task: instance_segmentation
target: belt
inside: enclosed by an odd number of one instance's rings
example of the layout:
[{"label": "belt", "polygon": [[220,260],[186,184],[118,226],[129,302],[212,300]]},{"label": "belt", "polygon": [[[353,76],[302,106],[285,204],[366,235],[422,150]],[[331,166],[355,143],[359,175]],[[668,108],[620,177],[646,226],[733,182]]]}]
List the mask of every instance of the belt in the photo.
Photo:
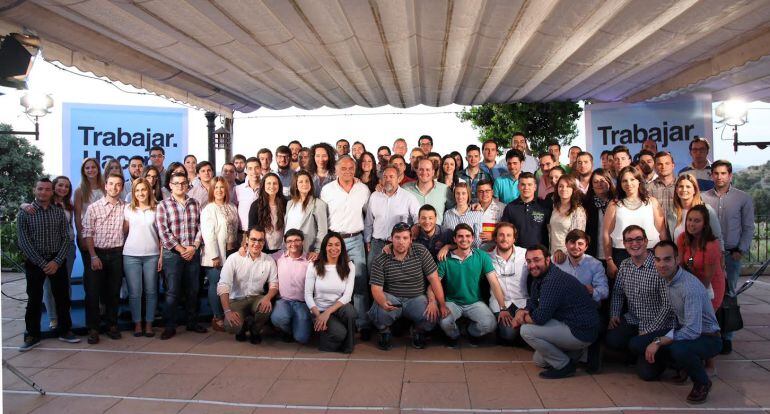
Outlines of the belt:
[{"label": "belt", "polygon": [[97,248],[93,249],[98,253],[100,252],[103,253],[122,253],[123,249],[123,245],[119,247],[109,248]]},{"label": "belt", "polygon": [[361,234],[362,233],[360,230],[359,232],[351,233],[339,233],[342,238],[345,239],[355,237]]}]

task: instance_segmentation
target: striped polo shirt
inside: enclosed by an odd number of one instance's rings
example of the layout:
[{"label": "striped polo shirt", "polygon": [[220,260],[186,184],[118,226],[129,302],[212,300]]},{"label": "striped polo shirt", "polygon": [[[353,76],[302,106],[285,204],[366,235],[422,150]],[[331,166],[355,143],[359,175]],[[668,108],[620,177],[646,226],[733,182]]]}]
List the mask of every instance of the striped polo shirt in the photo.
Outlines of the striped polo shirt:
[{"label": "striped polo shirt", "polygon": [[425,294],[426,288],[426,277],[432,273],[437,271],[437,267],[429,251],[421,244],[413,243],[402,262],[397,260],[393,254],[382,253],[373,262],[370,274],[370,285],[382,286],[385,292],[400,298],[412,298]]}]

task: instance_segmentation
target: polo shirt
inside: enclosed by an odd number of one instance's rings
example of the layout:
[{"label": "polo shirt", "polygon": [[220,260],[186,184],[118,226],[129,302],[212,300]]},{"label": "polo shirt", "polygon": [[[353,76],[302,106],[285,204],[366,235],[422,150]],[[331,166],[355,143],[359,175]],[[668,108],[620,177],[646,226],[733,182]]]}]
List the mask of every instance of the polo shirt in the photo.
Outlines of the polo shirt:
[{"label": "polo shirt", "polygon": [[334,180],[323,187],[321,191],[320,198],[328,205],[329,229],[341,233],[356,233],[364,230],[364,215],[370,194],[368,187],[359,181],[355,181],[349,193],[340,186],[339,180]]},{"label": "polo shirt", "polygon": [[445,260],[440,262],[438,266],[438,276],[445,281],[445,292],[446,300],[461,305],[470,305],[483,299],[480,294],[480,279],[495,270],[488,254],[479,249],[472,249],[471,254],[463,260],[452,252]]},{"label": "polo shirt", "polygon": [[434,185],[431,191],[426,194],[423,194],[418,187],[418,182],[410,182],[403,185],[402,188],[415,196],[420,206],[428,204],[434,207],[436,211],[436,216],[437,224],[442,224],[443,218],[450,192],[449,187],[445,184],[438,181],[434,180]]},{"label": "polo shirt", "polygon": [[495,180],[499,177],[508,173],[507,166],[504,159],[502,161],[502,166],[500,163],[496,163],[492,168],[488,167],[483,161],[478,165],[481,169]]},{"label": "polo shirt", "polygon": [[550,221],[552,206],[550,202],[539,200],[536,198],[532,201],[527,203],[523,202],[520,197],[507,205],[500,221],[512,223],[516,227],[517,231],[516,245],[522,247],[527,248],[539,244],[548,245],[548,232],[547,225]]},{"label": "polo shirt", "polygon": [[393,253],[388,254],[384,253],[380,255],[372,262],[369,285],[382,286],[384,291],[397,297],[411,298],[424,295],[426,290],[426,277],[438,270],[435,262],[426,248],[419,244],[412,244],[403,260],[396,259]]},{"label": "polo shirt", "polygon": [[421,228],[417,237],[414,241],[426,247],[435,260],[438,253],[443,246],[453,243],[453,229],[446,228],[436,223],[434,232],[432,236],[428,236]]},{"label": "polo shirt", "polygon": [[513,178],[510,174],[507,174],[495,179],[493,186],[494,197],[504,204],[508,204],[519,197],[518,180]]}]

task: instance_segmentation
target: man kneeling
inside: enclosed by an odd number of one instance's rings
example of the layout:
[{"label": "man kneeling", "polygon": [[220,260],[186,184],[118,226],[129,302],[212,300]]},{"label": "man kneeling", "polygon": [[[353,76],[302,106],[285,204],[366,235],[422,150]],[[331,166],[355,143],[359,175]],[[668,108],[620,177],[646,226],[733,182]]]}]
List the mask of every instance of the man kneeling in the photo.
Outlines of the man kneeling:
[{"label": "man kneeling", "polygon": [[[432,330],[438,320],[448,315],[449,311],[446,306],[442,287],[437,272],[437,267],[429,251],[420,244],[412,244],[410,226],[405,223],[399,223],[393,227],[391,234],[392,244],[392,253],[381,253],[372,263],[370,281],[372,296],[375,302],[369,312],[370,319],[380,332],[379,348],[383,350],[391,349],[391,336],[390,327],[399,317],[404,316],[412,322],[412,346],[421,350],[425,345],[424,333]],[[431,285],[426,294],[426,279]]]},{"label": "man kneeling", "polygon": [[575,362],[597,338],[599,329],[599,319],[594,301],[580,281],[551,264],[547,248],[541,245],[527,249],[526,258],[529,274],[534,279],[526,308],[516,311],[514,326],[520,326],[520,335],[535,351],[533,358],[536,365],[547,369],[539,374],[542,378],[552,379],[572,376],[575,372]]},{"label": "man kneeling", "polygon": [[[263,228],[256,226],[249,229],[248,236],[247,254],[243,257],[239,254],[231,254],[227,259],[222,269],[217,289],[225,316],[225,328],[227,332],[236,334],[236,340],[243,341],[247,340],[246,331],[250,332],[250,343],[255,344],[261,342],[260,332],[269,319],[272,309],[271,300],[276,296],[278,289],[276,264],[272,257],[262,253],[262,249],[265,243],[265,232]],[[269,282],[269,291],[264,295],[264,288],[265,282]]]}]

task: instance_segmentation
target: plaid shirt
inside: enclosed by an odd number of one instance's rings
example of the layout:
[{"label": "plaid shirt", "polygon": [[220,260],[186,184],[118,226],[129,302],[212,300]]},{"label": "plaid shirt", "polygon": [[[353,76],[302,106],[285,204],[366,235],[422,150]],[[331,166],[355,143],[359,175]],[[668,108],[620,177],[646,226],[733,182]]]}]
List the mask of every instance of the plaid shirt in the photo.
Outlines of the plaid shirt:
[{"label": "plaid shirt", "polygon": [[123,231],[124,213],[125,202],[119,199],[113,204],[108,201],[105,196],[90,205],[87,210],[83,222],[83,238],[93,238],[94,247],[98,249],[109,249],[122,247],[125,239]]},{"label": "plaid shirt", "polygon": [[612,293],[610,317],[616,317],[620,316],[624,300],[628,302],[628,311],[623,317],[629,325],[637,325],[640,333],[649,333],[654,331],[671,329],[673,322],[673,316],[667,293],[666,281],[659,276],[654,264],[653,255],[648,252],[645,262],[639,268],[634,264],[631,258],[624,260],[620,265]]},{"label": "plaid shirt", "polygon": [[656,178],[648,187],[649,193],[657,199],[661,206],[665,215],[666,215],[674,211],[673,199],[675,190],[675,177],[669,185],[664,184],[661,178]]},{"label": "plaid shirt", "polygon": [[65,261],[68,249],[68,222],[63,210],[59,207],[52,205],[45,209],[36,201],[33,201],[35,212],[31,214],[27,213],[24,209],[20,209],[17,217],[18,245],[29,261],[42,268],[51,260],[60,265]]},{"label": "plaid shirt", "polygon": [[160,203],[157,208],[156,219],[160,240],[164,249],[172,250],[178,245],[191,246],[202,241],[202,236],[200,230],[200,215],[201,209],[199,204],[195,199],[185,196],[185,203],[180,203],[173,198],[173,196],[169,196]]},{"label": "plaid shirt", "polygon": [[458,175],[458,178],[460,181],[468,183],[471,188],[471,203],[475,203],[478,202],[477,191],[477,186],[479,182],[483,180],[487,180],[492,181],[492,176],[480,169],[473,179],[468,172],[468,168],[464,168]]}]

